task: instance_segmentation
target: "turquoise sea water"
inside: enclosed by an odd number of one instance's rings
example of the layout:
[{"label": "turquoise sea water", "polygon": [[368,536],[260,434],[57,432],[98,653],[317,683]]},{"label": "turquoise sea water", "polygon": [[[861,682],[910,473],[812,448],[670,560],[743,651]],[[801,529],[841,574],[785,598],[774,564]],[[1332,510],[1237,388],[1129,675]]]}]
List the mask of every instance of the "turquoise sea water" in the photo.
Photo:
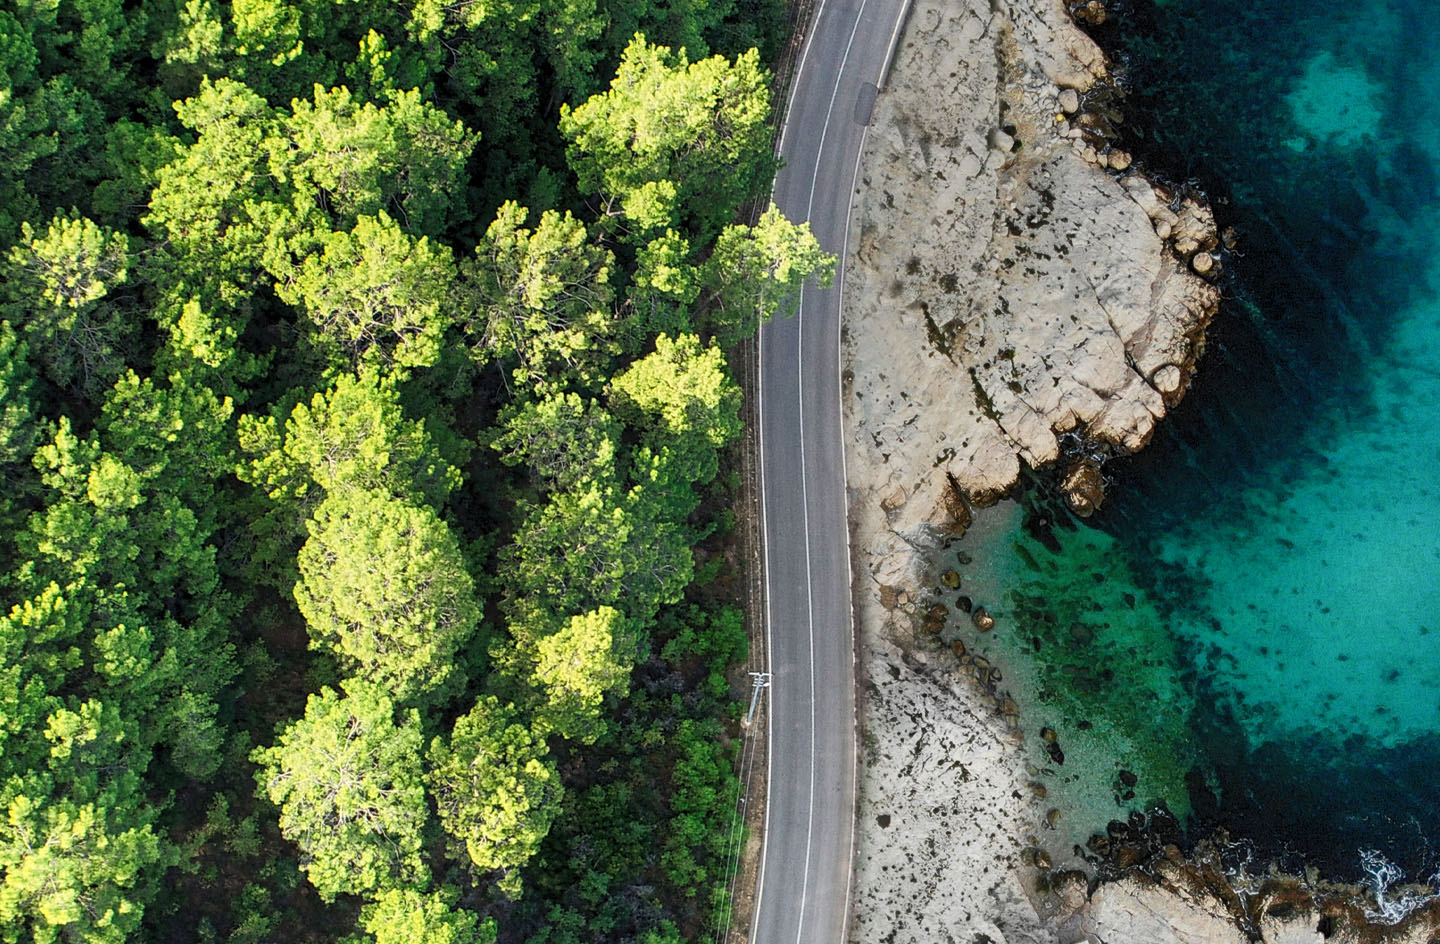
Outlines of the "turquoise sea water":
[{"label": "turquoise sea water", "polygon": [[[1212,197],[1222,224],[1238,227],[1241,251],[1225,259],[1227,300],[1195,387],[1144,454],[1108,464],[1111,497],[1101,514],[1078,527],[1037,491],[968,579],[1010,588],[992,604],[1002,622],[982,644],[1013,671],[1030,716],[1051,720],[1070,758],[1051,771],[1081,819],[1163,798],[1198,827],[1223,825],[1294,867],[1303,859],[1338,875],[1356,875],[1362,850],[1377,850],[1418,878],[1440,867],[1440,34],[1436,2],[1363,0],[1349,5],[1221,1],[1129,7],[1100,33],[1129,85],[1129,142],[1174,183],[1189,181]],[[1117,779],[1121,770],[1140,775],[1134,788]]]}]

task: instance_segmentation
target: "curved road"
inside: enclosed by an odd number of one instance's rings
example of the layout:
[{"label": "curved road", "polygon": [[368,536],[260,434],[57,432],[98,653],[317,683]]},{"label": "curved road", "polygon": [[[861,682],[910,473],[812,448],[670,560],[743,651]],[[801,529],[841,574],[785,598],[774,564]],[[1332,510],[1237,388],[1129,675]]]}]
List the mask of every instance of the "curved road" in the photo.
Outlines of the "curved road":
[{"label": "curved road", "polygon": [[[759,440],[767,634],[772,681],[769,692],[768,777],[764,839],[750,939],[753,944],[842,944],[847,932],[853,851],[856,777],[854,663],[839,356],[840,275],[832,289],[805,288],[797,317],[762,326],[759,343]],[[906,0],[820,0],[795,74],[779,151],[786,165],[776,177],[773,199],[792,221],[809,221],[820,244],[843,262],[865,128],[905,14]]]}]

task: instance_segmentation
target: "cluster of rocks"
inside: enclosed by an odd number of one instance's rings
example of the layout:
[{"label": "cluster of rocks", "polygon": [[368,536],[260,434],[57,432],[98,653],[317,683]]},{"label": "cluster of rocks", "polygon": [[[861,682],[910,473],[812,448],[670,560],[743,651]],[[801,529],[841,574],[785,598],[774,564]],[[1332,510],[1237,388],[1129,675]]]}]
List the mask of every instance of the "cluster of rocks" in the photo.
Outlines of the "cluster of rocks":
[{"label": "cluster of rocks", "polygon": [[1124,114],[1119,107],[1119,93],[1110,83],[1098,83],[1083,93],[1074,88],[1061,88],[1056,98],[1057,113],[1055,117],[1061,136],[1071,141],[1074,152],[1089,163],[1101,168],[1123,173],[1133,165],[1133,158],[1130,153],[1113,144],[1118,135],[1118,126],[1124,122]]},{"label": "cluster of rocks", "polygon": [[[972,677],[992,700],[1000,715],[1013,725],[1019,712],[1016,702],[1000,688],[1003,678],[1002,671],[987,658],[970,650],[963,638],[955,637],[948,642],[948,647],[963,673]],[[938,641],[950,624],[952,612],[944,600],[947,591],[953,592],[961,589],[962,578],[958,570],[948,569],[939,575],[938,586],[931,587],[927,595],[931,602],[921,607],[912,605],[908,612],[920,637],[928,637]],[[955,611],[968,617],[969,623],[976,633],[985,634],[995,629],[996,620],[986,607],[979,605],[968,594],[960,593],[954,599]],[[882,600],[891,597],[899,607],[902,594],[908,598],[906,591],[888,587],[891,593],[882,592]],[[961,555],[961,564],[968,562],[968,557]]]},{"label": "cluster of rocks", "polygon": [[1090,870],[1045,868],[1037,860],[1035,890],[1041,911],[1049,915],[1059,940],[1203,942],[1207,944],[1236,944],[1265,941],[1280,944],[1319,944],[1323,942],[1432,944],[1440,930],[1440,902],[1425,902],[1391,925],[1376,923],[1366,903],[1373,891],[1362,887],[1321,881],[1317,875],[1291,876],[1273,869],[1258,875],[1227,864],[1227,852],[1236,849],[1222,832],[1183,852],[1180,824],[1163,806],[1147,816],[1133,812],[1127,821],[1111,821],[1104,832],[1092,836],[1085,850],[1076,850],[1091,866]]},{"label": "cluster of rocks", "polygon": [[1077,0],[1067,3],[1067,9],[1071,16],[1079,22],[1094,26],[1103,25],[1108,19],[1108,11],[1102,0]]},{"label": "cluster of rocks", "polygon": [[1120,92],[1105,80],[1082,92],[1074,88],[1060,88],[1056,97],[1056,118],[1061,136],[1071,141],[1074,152],[1087,162],[1099,168],[1116,172],[1131,199],[1139,205],[1153,224],[1156,234],[1176,256],[1186,261],[1195,273],[1213,280],[1221,273],[1219,248],[1234,249],[1236,237],[1233,227],[1219,235],[1210,208],[1193,193],[1175,191],[1164,186],[1154,185],[1141,174],[1125,174],[1135,165],[1133,155],[1116,144],[1124,117]]},{"label": "cluster of rocks", "polygon": [[1222,255],[1219,251],[1223,245],[1227,250],[1235,247],[1236,235],[1232,227],[1222,233],[1217,233],[1212,213],[1208,207],[1197,202],[1192,196],[1174,193],[1163,187],[1155,186],[1131,177],[1122,182],[1130,196],[1151,220],[1156,233],[1176,256],[1185,261],[1196,274],[1212,279],[1220,275]]}]

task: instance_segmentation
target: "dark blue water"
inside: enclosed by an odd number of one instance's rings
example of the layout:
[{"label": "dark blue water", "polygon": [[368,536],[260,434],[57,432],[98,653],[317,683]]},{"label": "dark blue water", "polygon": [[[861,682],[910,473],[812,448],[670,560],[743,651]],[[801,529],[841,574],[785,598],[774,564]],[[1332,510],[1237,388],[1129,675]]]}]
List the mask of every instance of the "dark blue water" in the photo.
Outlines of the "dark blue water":
[{"label": "dark blue water", "polygon": [[[1173,183],[1189,182],[1211,196],[1221,223],[1239,230],[1240,252],[1225,259],[1228,295],[1195,386],[1144,454],[1110,464],[1111,498],[1100,516],[1075,528],[1032,495],[1029,529],[1016,522],[999,569],[1013,590],[1003,613],[1017,625],[1008,645],[1031,661],[1031,694],[1075,749],[1064,773],[1075,803],[1098,812],[1164,799],[1198,829],[1222,824],[1293,867],[1304,860],[1339,876],[1356,875],[1361,850],[1377,850],[1418,878],[1440,866],[1440,155],[1440,5],[1409,0],[1338,5],[1221,0],[1128,8],[1100,34],[1130,87],[1128,144]],[[1140,774],[1133,792],[1114,779],[1121,768]]]}]

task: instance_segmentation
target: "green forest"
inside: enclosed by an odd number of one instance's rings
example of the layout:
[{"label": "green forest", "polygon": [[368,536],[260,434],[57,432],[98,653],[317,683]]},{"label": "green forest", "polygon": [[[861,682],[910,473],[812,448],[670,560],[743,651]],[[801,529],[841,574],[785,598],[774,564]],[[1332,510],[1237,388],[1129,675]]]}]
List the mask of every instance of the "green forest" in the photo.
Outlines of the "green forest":
[{"label": "green forest", "polygon": [[805,278],[828,279],[834,261],[766,201],[775,166],[770,72],[788,29],[783,0],[0,0],[0,808],[0,941],[450,944],[686,941],[709,938],[723,902],[736,789],[736,676],[748,649],[734,544],[742,399],[728,357],[762,320],[786,313]]}]

